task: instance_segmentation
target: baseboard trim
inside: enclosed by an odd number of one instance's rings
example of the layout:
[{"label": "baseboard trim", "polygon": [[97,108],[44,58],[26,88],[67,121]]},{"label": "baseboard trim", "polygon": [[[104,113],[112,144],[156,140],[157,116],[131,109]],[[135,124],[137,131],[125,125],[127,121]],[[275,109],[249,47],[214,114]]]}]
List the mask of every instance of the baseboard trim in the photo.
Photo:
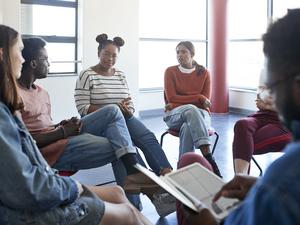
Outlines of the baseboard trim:
[{"label": "baseboard trim", "polygon": [[[139,111],[139,118],[143,119],[151,117],[156,117],[165,115],[164,114],[164,109],[162,108],[158,109],[144,110]],[[231,107],[229,107],[229,113],[233,113],[238,114],[247,115],[255,113],[255,111],[246,109]],[[215,114],[214,112],[213,114]],[[217,112],[216,114],[218,114]]]},{"label": "baseboard trim", "polygon": [[231,107],[229,107],[229,113],[234,113],[238,114],[247,115],[255,113],[255,111],[246,109]]},{"label": "baseboard trim", "polygon": [[151,117],[156,117],[165,115],[164,114],[164,109],[162,108],[158,109],[145,110],[139,111],[139,118],[143,119]]}]

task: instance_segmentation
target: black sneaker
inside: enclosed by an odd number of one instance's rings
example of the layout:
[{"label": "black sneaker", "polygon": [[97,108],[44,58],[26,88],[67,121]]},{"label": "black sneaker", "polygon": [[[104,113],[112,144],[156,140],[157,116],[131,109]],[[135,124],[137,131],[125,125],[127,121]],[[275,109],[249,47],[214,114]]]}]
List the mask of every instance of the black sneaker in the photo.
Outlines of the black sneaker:
[{"label": "black sneaker", "polygon": [[206,160],[210,163],[213,169],[213,172],[218,176],[221,178],[223,178],[218,167],[214,158],[210,152],[209,154],[205,155],[204,156]]}]

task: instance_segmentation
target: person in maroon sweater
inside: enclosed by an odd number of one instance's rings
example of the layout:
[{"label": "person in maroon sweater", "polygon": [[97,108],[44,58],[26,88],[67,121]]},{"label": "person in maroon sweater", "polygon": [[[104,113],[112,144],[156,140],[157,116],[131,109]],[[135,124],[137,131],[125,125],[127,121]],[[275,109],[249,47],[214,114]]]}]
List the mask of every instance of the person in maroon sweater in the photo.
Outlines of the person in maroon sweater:
[{"label": "person in maroon sweater", "polygon": [[210,113],[209,113],[211,89],[211,82],[210,75],[207,69],[197,63],[193,58],[195,54],[195,49],[193,44],[188,41],[183,41],[178,44],[176,48],[177,57],[179,65],[168,67],[165,72],[164,85],[165,104],[166,102],[164,120],[168,127],[173,130],[178,130],[180,139],[179,156],[187,152],[191,152],[198,148],[200,149],[203,155],[212,166],[214,172],[221,177],[221,175],[217,165],[210,151],[210,140],[208,132],[211,122]]},{"label": "person in maroon sweater", "polygon": [[292,136],[288,130],[281,123],[273,103],[273,100],[266,86],[260,84],[257,95],[256,104],[258,110],[257,112],[239,120],[235,123],[234,130],[234,137],[232,146],[234,167],[235,173],[240,174],[248,174],[250,169],[250,162],[253,154],[262,154],[270,152],[277,152],[283,150],[286,144],[290,142]]}]

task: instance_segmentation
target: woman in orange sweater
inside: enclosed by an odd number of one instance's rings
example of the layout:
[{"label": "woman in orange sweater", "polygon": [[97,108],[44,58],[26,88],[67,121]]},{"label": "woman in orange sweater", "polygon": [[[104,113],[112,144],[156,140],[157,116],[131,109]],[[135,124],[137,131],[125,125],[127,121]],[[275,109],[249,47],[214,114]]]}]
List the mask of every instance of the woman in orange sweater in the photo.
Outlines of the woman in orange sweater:
[{"label": "woman in orange sweater", "polygon": [[212,166],[213,170],[217,175],[221,176],[219,169],[210,151],[210,141],[208,131],[211,121],[210,115],[209,113],[211,89],[211,81],[209,72],[202,66],[197,63],[193,58],[195,54],[195,49],[193,44],[188,41],[183,41],[178,44],[176,48],[176,52],[179,65],[169,67],[165,72],[164,84],[165,92],[165,104],[166,102],[164,121],[170,129],[178,130],[180,138],[179,157],[186,152],[194,151],[195,148],[199,148],[204,156]]}]

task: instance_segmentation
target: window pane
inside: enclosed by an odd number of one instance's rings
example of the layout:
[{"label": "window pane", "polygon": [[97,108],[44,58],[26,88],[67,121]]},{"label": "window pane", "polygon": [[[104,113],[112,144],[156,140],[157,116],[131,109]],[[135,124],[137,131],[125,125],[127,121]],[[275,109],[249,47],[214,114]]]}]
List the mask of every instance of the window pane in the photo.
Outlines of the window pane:
[{"label": "window pane", "polygon": [[[164,87],[164,73],[167,67],[178,64],[176,57],[176,53],[175,49],[178,42],[172,41],[167,42],[161,41],[140,41],[139,46],[140,53],[139,70],[139,87],[142,88]],[[198,42],[194,44],[196,53],[194,58],[199,64],[206,65],[206,44]]]},{"label": "window pane", "polygon": [[48,36],[46,35],[67,36],[75,36],[75,8],[60,7],[39,5],[35,5],[21,4],[21,30],[22,34],[35,35],[43,35]]},{"label": "window pane", "polygon": [[229,39],[260,39],[263,33],[265,33],[267,26],[267,0],[229,0],[229,10],[228,14],[229,18],[229,27],[228,25],[229,33]]},{"label": "window pane", "polygon": [[234,87],[256,89],[259,83],[259,79],[260,73],[264,65],[264,57],[262,49],[262,41],[254,41],[252,42],[230,42],[228,49],[228,67],[229,87]]},{"label": "window pane", "polygon": [[206,40],[206,0],[140,0],[139,3],[140,10],[139,23],[140,37],[143,38],[156,38],[197,39]]},{"label": "window pane", "polygon": [[75,44],[63,43],[47,43],[46,48],[47,48],[50,61],[50,73],[60,73],[71,72],[75,72],[75,68],[74,63],[67,63],[61,62],[63,63],[59,63],[56,61],[74,61],[75,59],[75,54],[74,56],[75,48]]},{"label": "window pane", "polygon": [[298,0],[273,0],[273,18],[276,19],[282,17],[287,13],[287,9],[300,8],[300,1]]}]

